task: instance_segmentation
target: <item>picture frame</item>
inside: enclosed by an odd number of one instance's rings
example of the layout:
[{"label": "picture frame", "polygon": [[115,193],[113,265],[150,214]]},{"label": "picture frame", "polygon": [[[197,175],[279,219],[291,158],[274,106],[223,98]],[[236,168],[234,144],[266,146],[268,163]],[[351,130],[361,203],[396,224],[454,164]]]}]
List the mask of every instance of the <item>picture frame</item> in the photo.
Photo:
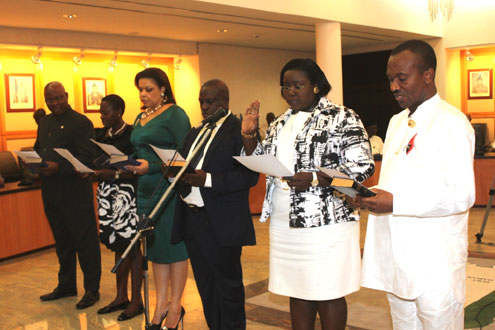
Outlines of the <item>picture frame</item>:
[{"label": "picture frame", "polygon": [[491,99],[493,96],[493,78],[492,69],[472,69],[468,71],[468,99]]},{"label": "picture frame", "polygon": [[99,112],[101,101],[103,97],[107,95],[106,79],[102,78],[82,78],[83,94],[83,104],[84,112]]},{"label": "picture frame", "polygon": [[35,98],[35,74],[5,74],[6,103],[7,112],[34,112],[36,107]]}]

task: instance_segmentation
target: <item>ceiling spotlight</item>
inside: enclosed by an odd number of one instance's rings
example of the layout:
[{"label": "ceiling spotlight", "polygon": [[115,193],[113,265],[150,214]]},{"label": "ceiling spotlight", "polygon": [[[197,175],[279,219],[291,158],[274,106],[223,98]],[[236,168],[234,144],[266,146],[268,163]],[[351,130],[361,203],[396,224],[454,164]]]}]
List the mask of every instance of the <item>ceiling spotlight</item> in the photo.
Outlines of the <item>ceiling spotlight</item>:
[{"label": "ceiling spotlight", "polygon": [[109,64],[111,65],[109,66],[116,67],[118,65],[117,60],[117,55],[118,51],[115,51],[115,53],[114,57],[110,60]]},{"label": "ceiling spotlight", "polygon": [[62,17],[68,19],[74,19],[78,17],[78,15],[76,14],[63,14]]},{"label": "ceiling spotlight", "polygon": [[176,60],[175,61],[174,66],[175,70],[180,70],[182,61],[182,59],[179,55],[179,58]]},{"label": "ceiling spotlight", "polygon": [[220,33],[224,33],[228,32],[228,29],[217,29],[217,32]]},{"label": "ceiling spotlight", "polygon": [[32,56],[31,59],[34,64],[40,64],[41,62],[42,51],[42,47],[40,47],[42,46],[38,47],[38,51],[36,55]]},{"label": "ceiling spotlight", "polygon": [[151,53],[148,53],[148,55],[147,59],[143,59],[141,62],[141,65],[146,68],[148,68],[150,64],[149,64],[151,60]]},{"label": "ceiling spotlight", "polygon": [[468,48],[466,51],[466,60],[468,61],[472,61],[476,58],[475,57],[472,53],[471,54]]},{"label": "ceiling spotlight", "polygon": [[81,52],[79,56],[75,56],[73,57],[73,61],[76,65],[80,65],[82,64],[82,60],[84,57],[84,49],[81,49]]}]

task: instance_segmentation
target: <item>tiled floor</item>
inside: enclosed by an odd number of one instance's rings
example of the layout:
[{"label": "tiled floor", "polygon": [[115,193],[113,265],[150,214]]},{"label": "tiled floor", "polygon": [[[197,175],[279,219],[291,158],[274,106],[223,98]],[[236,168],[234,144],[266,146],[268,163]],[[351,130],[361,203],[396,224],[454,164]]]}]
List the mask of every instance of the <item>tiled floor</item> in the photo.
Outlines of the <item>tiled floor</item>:
[{"label": "tiled floor", "polygon": [[[113,255],[102,246],[103,275],[101,285],[101,300],[94,306],[82,311],[76,310],[75,305],[83,292],[81,280],[82,276],[79,271],[79,298],[72,297],[50,302],[41,303],[38,298],[41,294],[51,291],[56,285],[56,274],[58,267],[53,248],[21,257],[0,262],[0,329],[24,329],[28,330],[57,329],[144,329],[144,316],[139,316],[131,320],[120,322],[116,321],[119,311],[102,316],[95,314],[97,310],[112,300],[115,286],[114,276],[110,271],[113,265]],[[268,263],[268,224],[261,224],[255,221],[258,245],[244,248],[243,259],[244,278],[246,287],[246,307],[249,330],[266,329],[290,329],[290,317],[288,311],[288,298],[267,293]],[[468,267],[468,302],[477,300],[495,286],[495,245],[476,244],[475,234],[480,231],[485,209],[475,207],[471,212],[469,228],[469,245],[470,257]],[[384,293],[366,289],[361,290],[347,297],[349,309],[348,329],[363,329],[382,330],[391,329],[388,307]],[[202,312],[202,307],[190,269],[182,305],[186,308],[185,329],[203,330],[207,328]],[[492,212],[489,216],[482,242],[495,242],[495,216]],[[367,215],[363,215],[361,226],[361,245],[364,241]],[[153,307],[155,298],[152,275],[150,271],[150,300]],[[482,329],[495,329],[495,324]]]}]

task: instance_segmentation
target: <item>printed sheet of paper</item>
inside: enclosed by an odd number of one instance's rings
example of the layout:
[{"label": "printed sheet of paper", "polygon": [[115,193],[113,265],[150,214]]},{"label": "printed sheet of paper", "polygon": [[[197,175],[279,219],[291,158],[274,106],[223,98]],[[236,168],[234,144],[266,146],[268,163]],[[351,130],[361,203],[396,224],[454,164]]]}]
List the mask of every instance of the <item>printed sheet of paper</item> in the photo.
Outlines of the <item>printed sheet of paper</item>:
[{"label": "printed sheet of paper", "polygon": [[116,155],[121,156],[126,155],[114,146],[112,145],[99,142],[95,141],[94,139],[90,139],[93,143],[97,144],[102,150],[110,156],[112,156]]},{"label": "printed sheet of paper", "polygon": [[36,151],[15,151],[13,152],[17,155],[27,163],[41,163],[42,161],[41,157],[39,155]]},{"label": "printed sheet of paper", "polygon": [[294,176],[294,174],[283,165],[275,156],[271,155],[253,155],[251,156],[232,156],[234,158],[246,167],[253,171],[276,177]]},{"label": "printed sheet of paper", "polygon": [[185,161],[185,159],[178,153],[176,153],[176,150],[168,149],[162,149],[157,147],[150,144],[152,148],[162,161],[163,163],[168,164],[173,157],[175,161]]},{"label": "printed sheet of paper", "polygon": [[94,171],[86,166],[71,154],[67,149],[59,148],[54,148],[53,150],[60,154],[63,158],[67,159],[74,167],[78,172],[83,173],[93,173]]}]

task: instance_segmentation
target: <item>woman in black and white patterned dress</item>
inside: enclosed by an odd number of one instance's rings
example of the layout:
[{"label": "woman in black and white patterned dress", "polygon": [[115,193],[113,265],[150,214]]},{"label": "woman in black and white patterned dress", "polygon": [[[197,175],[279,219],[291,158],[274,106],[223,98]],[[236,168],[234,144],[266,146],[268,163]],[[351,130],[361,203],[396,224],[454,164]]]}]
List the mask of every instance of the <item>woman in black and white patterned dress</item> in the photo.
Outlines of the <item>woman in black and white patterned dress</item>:
[{"label": "woman in black and white patterned dress", "polygon": [[[135,234],[138,221],[136,202],[136,187],[137,181],[132,173],[112,168],[105,168],[95,171],[99,182],[97,193],[99,226],[100,232],[100,241],[115,253],[115,261],[120,258]],[[104,314],[119,310],[125,310],[119,315],[118,320],[126,320],[143,313],[143,305],[141,295],[142,271],[142,254],[138,244],[133,249],[120,265],[116,274],[117,296],[110,304],[98,310],[98,314]],[[102,120],[104,127],[96,130],[96,141],[112,145],[128,156],[133,153],[133,147],[130,141],[130,137],[132,130],[132,125],[127,125],[122,118],[125,107],[124,101],[118,95],[112,94],[102,98],[100,110]],[[131,302],[128,298],[127,285],[129,272],[131,275],[131,283],[132,290]],[[102,154],[96,162],[101,164],[108,160],[108,156]]]},{"label": "woman in black and white patterned dress", "polygon": [[242,125],[242,135],[246,154],[271,154],[295,174],[283,179],[267,176],[266,194],[260,221],[264,221],[270,216],[270,258],[269,291],[290,297],[290,310],[293,329],[313,329],[317,312],[324,330],[343,330],[346,324],[347,312],[346,295],[359,290],[360,270],[359,216],[330,185],[331,179],[320,172],[318,167],[341,171],[357,181],[363,181],[374,173],[374,165],[366,132],[357,114],[352,110],[340,105],[334,104],[326,98],[331,88],[323,72],[312,59],[295,59],[288,62],[280,73],[281,95],[289,105],[289,109],[271,124],[264,141],[258,142],[254,136],[259,124],[259,101],[253,102],[244,115]]}]

